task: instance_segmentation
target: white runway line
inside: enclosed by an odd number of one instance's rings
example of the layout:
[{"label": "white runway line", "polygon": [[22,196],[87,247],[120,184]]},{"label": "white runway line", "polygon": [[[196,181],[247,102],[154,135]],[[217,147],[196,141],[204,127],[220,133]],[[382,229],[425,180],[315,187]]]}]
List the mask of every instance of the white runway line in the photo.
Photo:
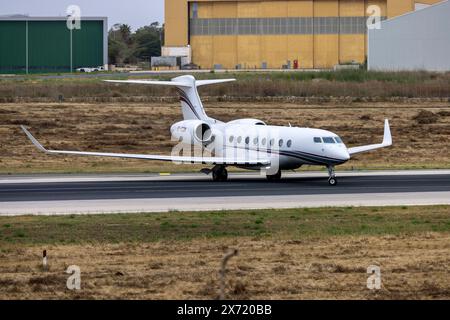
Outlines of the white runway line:
[{"label": "white runway line", "polygon": [[[182,174],[161,175],[159,174],[94,174],[72,175],[30,175],[0,176],[0,184],[11,184],[15,183],[19,184],[28,183],[42,183],[65,182],[106,182],[115,181],[119,182],[126,181],[170,181],[187,179],[192,180],[211,180],[211,177],[200,173],[186,173]],[[446,175],[450,174],[450,169],[442,169],[437,170],[394,170],[372,171],[336,171],[337,177],[356,176],[380,176],[384,175],[395,176],[403,175],[407,176],[420,175]],[[323,177],[325,178],[329,175],[324,171],[308,171],[306,172],[283,172],[283,177],[292,178],[298,178]],[[247,179],[256,178],[264,178],[258,173],[234,173],[230,172],[230,178],[242,178]]]},{"label": "white runway line", "polygon": [[437,192],[413,193],[386,193],[315,195],[265,196],[223,197],[188,198],[144,199],[138,199],[63,201],[41,201],[9,202],[1,203],[0,216],[41,215],[99,214],[118,213],[169,212],[174,210],[181,211],[202,211],[225,210],[256,209],[279,209],[309,207],[378,206],[421,205],[450,205],[450,192]]}]

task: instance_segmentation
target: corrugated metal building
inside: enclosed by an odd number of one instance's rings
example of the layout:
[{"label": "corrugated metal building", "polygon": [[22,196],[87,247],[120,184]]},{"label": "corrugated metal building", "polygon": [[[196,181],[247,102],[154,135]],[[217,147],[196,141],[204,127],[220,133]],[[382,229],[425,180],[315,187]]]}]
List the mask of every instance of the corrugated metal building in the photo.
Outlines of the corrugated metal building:
[{"label": "corrugated metal building", "polygon": [[67,18],[63,17],[24,17],[0,17],[0,73],[35,73],[58,72],[69,72],[80,67],[96,67],[106,65],[108,57],[107,40],[107,17],[83,17],[81,21],[81,29],[69,29],[66,24]]},{"label": "corrugated metal building", "polygon": [[446,1],[441,3],[407,14],[382,22],[381,29],[369,30],[369,44],[368,67],[371,70],[388,70],[392,71],[405,70],[450,71],[450,2]]},{"label": "corrugated metal building", "polygon": [[[335,65],[354,61],[363,64],[367,55],[367,34],[366,30],[367,8],[372,5],[380,6],[382,18],[391,18],[414,10],[416,0],[199,0],[195,1],[183,0],[165,0],[165,47],[190,47],[193,62],[206,69],[218,66],[229,69],[240,67],[245,69],[258,68],[280,68],[284,65],[294,66],[294,61],[298,61],[298,68],[331,68]],[[420,0],[421,3],[435,3],[439,0]]]}]

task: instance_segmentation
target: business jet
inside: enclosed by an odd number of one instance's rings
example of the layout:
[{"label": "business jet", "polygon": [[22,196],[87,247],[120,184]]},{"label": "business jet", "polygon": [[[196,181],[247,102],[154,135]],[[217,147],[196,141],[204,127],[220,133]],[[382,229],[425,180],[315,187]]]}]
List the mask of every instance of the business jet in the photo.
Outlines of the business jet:
[{"label": "business jet", "polygon": [[[353,155],[393,145],[389,123],[386,118],[384,125],[384,137],[382,143],[348,148],[337,134],[326,130],[285,126],[273,126],[257,119],[240,119],[228,122],[224,122],[211,118],[205,112],[197,88],[202,86],[235,81],[235,79],[205,80],[196,80],[192,75],[184,75],[168,81],[130,80],[105,80],[112,83],[168,86],[176,88],[180,98],[183,120],[172,125],[170,131],[173,140],[180,141],[179,146],[188,146],[188,155],[185,147],[175,148],[171,155],[130,154],[48,150],[41,145],[26,128],[22,126],[23,131],[38,149],[48,154],[55,154],[108,157],[164,161],[170,161],[178,163],[192,163],[208,165],[202,172],[206,174],[212,174],[213,181],[226,181],[228,177],[227,168],[231,166],[252,170],[261,170],[266,176],[268,180],[280,180],[282,170],[293,170],[305,165],[325,166],[328,170],[328,181],[331,186],[338,185],[334,167],[348,161]],[[192,156],[192,150],[201,150],[196,152]]]}]

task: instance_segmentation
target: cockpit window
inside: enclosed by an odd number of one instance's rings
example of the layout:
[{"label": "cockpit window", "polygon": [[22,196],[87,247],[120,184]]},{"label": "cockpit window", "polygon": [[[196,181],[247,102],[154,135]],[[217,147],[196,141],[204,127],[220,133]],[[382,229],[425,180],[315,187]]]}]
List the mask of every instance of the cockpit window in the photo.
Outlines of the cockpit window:
[{"label": "cockpit window", "polygon": [[322,139],[319,137],[314,137],[314,142],[317,143],[322,143]]},{"label": "cockpit window", "polygon": [[335,141],[339,144],[343,143],[343,142],[340,137],[334,137]]},{"label": "cockpit window", "polygon": [[324,143],[333,144],[335,143],[335,140],[331,137],[323,137],[323,141]]}]

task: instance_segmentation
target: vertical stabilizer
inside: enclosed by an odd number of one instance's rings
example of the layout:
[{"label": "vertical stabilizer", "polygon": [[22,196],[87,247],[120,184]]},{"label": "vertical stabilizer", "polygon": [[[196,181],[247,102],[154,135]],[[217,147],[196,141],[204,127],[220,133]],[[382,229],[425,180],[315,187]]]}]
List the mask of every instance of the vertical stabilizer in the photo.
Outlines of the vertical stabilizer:
[{"label": "vertical stabilizer", "polygon": [[186,86],[178,86],[177,91],[179,95],[184,120],[199,120],[208,121],[209,119],[205,112],[200,98],[197,89],[196,80],[193,76],[189,75],[185,75],[172,79],[173,82],[180,83],[184,83]]}]

